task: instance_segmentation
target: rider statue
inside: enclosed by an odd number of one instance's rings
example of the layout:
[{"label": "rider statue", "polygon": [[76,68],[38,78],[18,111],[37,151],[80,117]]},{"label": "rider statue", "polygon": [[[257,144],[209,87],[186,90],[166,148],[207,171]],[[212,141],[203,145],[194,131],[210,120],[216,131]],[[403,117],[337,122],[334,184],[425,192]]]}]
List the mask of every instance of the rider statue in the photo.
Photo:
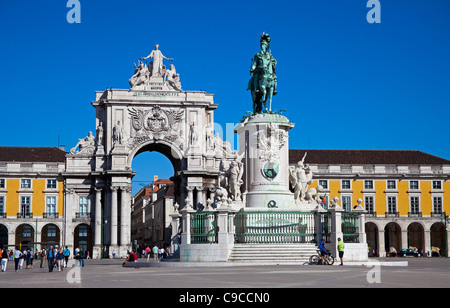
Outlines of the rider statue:
[{"label": "rider statue", "polygon": [[253,105],[254,113],[261,112],[262,108],[262,103],[264,103],[267,111],[266,101],[269,99],[269,112],[271,108],[270,108],[272,96],[277,94],[277,78],[275,72],[277,62],[269,49],[270,39],[271,41],[269,34],[263,33],[260,40],[261,51],[256,54],[252,60],[252,64],[249,72],[253,75],[249,82],[247,90],[251,90],[252,92]]}]

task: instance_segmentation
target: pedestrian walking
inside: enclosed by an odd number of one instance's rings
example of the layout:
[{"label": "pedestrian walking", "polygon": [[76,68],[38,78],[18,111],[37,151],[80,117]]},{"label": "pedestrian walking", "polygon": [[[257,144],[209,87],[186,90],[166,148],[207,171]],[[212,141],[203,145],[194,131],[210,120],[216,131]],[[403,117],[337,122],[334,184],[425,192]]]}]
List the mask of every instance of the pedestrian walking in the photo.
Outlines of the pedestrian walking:
[{"label": "pedestrian walking", "polygon": [[46,257],[46,250],[43,248],[40,254],[40,268],[43,268],[43,264],[44,260]]},{"label": "pedestrian walking", "polygon": [[7,265],[9,256],[8,251],[7,249],[3,249],[1,255],[1,268],[2,272],[5,272],[6,270]]},{"label": "pedestrian walking", "polygon": [[154,258],[154,262],[155,261],[159,262],[158,256],[158,252],[159,250],[156,244],[155,245],[152,249]]},{"label": "pedestrian walking", "polygon": [[62,271],[64,267],[63,263],[64,261],[64,256],[62,251],[60,247],[56,255],[56,259],[58,271]]},{"label": "pedestrian walking", "polygon": [[14,253],[15,270],[17,272],[19,269],[19,264],[21,256],[22,258],[22,253],[19,248],[18,250],[17,247]]},{"label": "pedestrian walking", "polygon": [[147,246],[145,250],[145,252],[147,256],[147,262],[149,262],[150,254],[151,256],[151,251],[149,246]]},{"label": "pedestrian walking", "polygon": [[79,250],[80,260],[80,264],[83,268],[84,266],[85,251],[81,248]]},{"label": "pedestrian walking", "polygon": [[344,249],[345,245],[343,241],[342,242],[341,238],[338,238],[338,252],[341,263],[340,262],[341,267],[343,265],[343,261]]},{"label": "pedestrian walking", "polygon": [[55,264],[55,260],[56,256],[55,251],[51,245],[47,253],[47,258],[49,270],[49,272],[53,272],[53,269]]},{"label": "pedestrian walking", "polygon": [[23,268],[24,259],[26,258],[26,250],[24,250],[21,255],[19,259],[19,270]]},{"label": "pedestrian walking", "polygon": [[67,267],[68,261],[70,254],[70,249],[69,251],[68,246],[65,246],[65,249],[63,250],[64,262],[64,267],[68,268]]}]

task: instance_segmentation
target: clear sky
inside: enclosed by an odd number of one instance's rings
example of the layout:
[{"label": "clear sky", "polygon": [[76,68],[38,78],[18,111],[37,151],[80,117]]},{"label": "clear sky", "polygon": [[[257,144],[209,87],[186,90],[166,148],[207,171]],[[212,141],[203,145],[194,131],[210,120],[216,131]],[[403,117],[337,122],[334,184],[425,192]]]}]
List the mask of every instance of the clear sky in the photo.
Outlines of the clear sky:
[{"label": "clear sky", "polygon": [[[273,98],[273,109],[287,109],[284,114],[297,126],[290,133],[290,148],[305,149],[334,149],[419,150],[450,160],[450,17],[450,0],[381,0],[381,24],[369,24],[366,19],[368,0],[278,1],[207,1],[81,0],[81,24],[67,23],[67,0],[17,1],[0,0],[0,89],[1,119],[0,146],[58,146],[58,139],[68,150],[90,131],[95,131],[95,110],[91,105],[97,91],[107,88],[129,88],[128,81],[139,58],[148,55],[156,42],[165,56],[173,58],[184,90],[204,90],[215,95],[215,101],[219,106],[215,114],[215,121],[225,128],[226,123],[237,123],[251,107],[250,93],[246,91],[251,59],[259,49],[259,37],[262,32],[270,33],[272,39],[270,48],[277,61],[278,95]],[[169,160],[156,154],[141,154],[134,159],[133,168],[137,171],[136,182],[151,180],[154,173],[166,178],[173,173]]]}]

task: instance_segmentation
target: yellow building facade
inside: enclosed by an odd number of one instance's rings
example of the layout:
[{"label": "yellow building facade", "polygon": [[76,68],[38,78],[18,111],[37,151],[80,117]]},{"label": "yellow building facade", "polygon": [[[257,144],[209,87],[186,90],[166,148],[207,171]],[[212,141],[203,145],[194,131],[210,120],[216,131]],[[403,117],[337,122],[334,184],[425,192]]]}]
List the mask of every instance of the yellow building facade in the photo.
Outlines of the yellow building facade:
[{"label": "yellow building facade", "polygon": [[365,227],[370,256],[393,256],[399,253],[402,249],[411,248],[424,255],[435,256],[448,254],[449,241],[447,219],[447,213],[450,213],[450,161],[419,151],[327,150],[290,150],[290,166],[294,165],[307,153],[305,163],[308,169],[313,175],[313,180],[309,187],[317,188],[319,198],[325,199],[323,208],[327,209],[331,199],[337,197],[339,205],[346,211],[351,212],[355,206],[361,204],[366,212],[366,222]]},{"label": "yellow building facade", "polygon": [[65,168],[65,152],[56,148],[16,147],[0,147],[0,246],[10,249],[18,247],[22,248],[39,249],[46,247],[52,244],[61,244],[61,238],[64,227],[64,180],[62,174]]}]

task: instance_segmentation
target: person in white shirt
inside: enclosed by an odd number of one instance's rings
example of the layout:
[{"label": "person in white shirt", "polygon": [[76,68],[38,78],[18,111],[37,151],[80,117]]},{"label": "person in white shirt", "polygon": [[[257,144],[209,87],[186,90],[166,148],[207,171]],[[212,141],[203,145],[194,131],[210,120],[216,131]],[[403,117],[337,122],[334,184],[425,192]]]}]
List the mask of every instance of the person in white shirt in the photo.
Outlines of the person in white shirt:
[{"label": "person in white shirt", "polygon": [[18,271],[19,267],[19,261],[20,261],[22,256],[22,252],[18,249],[16,249],[14,253],[15,269],[16,273]]}]

